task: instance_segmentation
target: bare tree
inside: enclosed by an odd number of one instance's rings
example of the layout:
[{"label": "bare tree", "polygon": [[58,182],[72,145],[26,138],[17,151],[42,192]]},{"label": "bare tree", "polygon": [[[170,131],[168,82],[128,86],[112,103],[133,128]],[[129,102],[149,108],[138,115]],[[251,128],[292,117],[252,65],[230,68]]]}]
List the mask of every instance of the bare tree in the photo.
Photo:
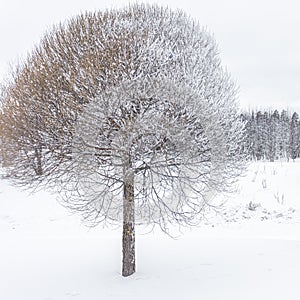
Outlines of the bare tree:
[{"label": "bare tree", "polygon": [[[123,277],[135,273],[135,224],[158,224],[166,233],[170,223],[194,225],[199,221],[198,216],[216,192],[227,190],[243,169],[244,155],[241,150],[243,135],[243,125],[237,112],[235,85],[221,66],[215,43],[209,34],[181,11],[173,11],[153,5],[140,5],[136,4],[123,9],[81,15],[48,33],[23,66],[18,69],[11,84],[7,88],[6,115],[13,115],[6,120],[12,145],[18,145],[20,153],[32,153],[37,164],[30,164],[25,155],[19,155],[10,173],[22,183],[31,184],[36,180],[41,184],[56,188],[60,193],[63,203],[72,210],[80,212],[89,224],[123,222]],[[11,127],[8,119],[17,121]],[[40,165],[40,172],[34,171]]]}]

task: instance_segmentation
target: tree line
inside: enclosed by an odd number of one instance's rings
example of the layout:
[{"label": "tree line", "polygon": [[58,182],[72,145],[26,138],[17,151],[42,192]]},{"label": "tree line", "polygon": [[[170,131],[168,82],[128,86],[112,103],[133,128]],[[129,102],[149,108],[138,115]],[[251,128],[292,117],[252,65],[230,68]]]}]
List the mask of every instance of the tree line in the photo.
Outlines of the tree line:
[{"label": "tree line", "polygon": [[276,109],[274,110],[266,110],[264,111],[260,110],[242,113],[241,116],[242,120],[245,121],[245,149],[249,156],[250,160],[265,160],[274,161],[280,159],[287,159],[285,160],[300,158],[300,125],[299,116],[297,112],[292,113],[282,109],[281,113]]}]

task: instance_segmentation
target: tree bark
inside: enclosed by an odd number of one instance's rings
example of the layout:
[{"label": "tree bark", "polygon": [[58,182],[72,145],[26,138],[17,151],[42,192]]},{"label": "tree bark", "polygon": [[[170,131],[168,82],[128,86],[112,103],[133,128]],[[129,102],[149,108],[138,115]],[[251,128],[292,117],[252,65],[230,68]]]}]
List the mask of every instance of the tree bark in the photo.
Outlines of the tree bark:
[{"label": "tree bark", "polygon": [[134,213],[135,215],[134,208],[134,174],[131,169],[131,164],[129,161],[125,168],[124,173],[124,183],[123,206],[123,238],[122,243],[123,255],[122,272],[122,276],[126,277],[132,275],[135,271],[135,222]]}]

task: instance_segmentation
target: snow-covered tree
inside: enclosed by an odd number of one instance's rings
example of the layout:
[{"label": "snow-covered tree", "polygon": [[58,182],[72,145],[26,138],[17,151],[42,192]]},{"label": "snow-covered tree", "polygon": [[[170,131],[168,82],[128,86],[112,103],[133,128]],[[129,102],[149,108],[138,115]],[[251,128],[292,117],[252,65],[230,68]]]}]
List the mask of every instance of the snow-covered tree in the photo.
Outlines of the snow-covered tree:
[{"label": "snow-covered tree", "polygon": [[258,111],[256,115],[257,138],[257,142],[256,157],[258,160],[262,160],[267,158],[268,148],[268,130],[269,132],[268,125],[268,113],[266,112],[262,113],[261,111]]},{"label": "snow-covered tree", "polygon": [[287,110],[282,110],[280,118],[281,127],[280,142],[280,157],[285,158],[288,160],[289,160],[290,156],[289,150],[290,130],[290,118],[291,118]]},{"label": "snow-covered tree", "polygon": [[279,148],[279,142],[281,133],[280,130],[280,118],[279,114],[277,110],[276,110],[271,114],[270,112],[269,116],[269,120],[268,124],[269,130],[268,144],[269,148],[268,153],[268,157],[270,161],[274,161],[274,160],[279,158],[280,149]]},{"label": "snow-covered tree", "polygon": [[295,112],[294,112],[291,119],[290,130],[290,138],[289,149],[290,155],[293,160],[300,156],[300,132],[299,115]]},{"label": "snow-covered tree", "polygon": [[[170,223],[194,225],[199,221],[199,215],[215,193],[229,190],[230,185],[240,173],[244,166],[243,137],[243,124],[237,112],[235,84],[221,66],[215,42],[209,34],[181,11],[174,11],[154,5],[141,5],[137,4],[118,10],[83,14],[57,27],[46,35],[22,67],[18,69],[11,84],[7,89],[8,101],[17,105],[8,105],[16,123],[10,130],[11,144],[18,144],[20,155],[9,173],[22,183],[31,184],[36,178],[39,183],[57,188],[66,207],[82,214],[85,220],[93,225],[103,222],[123,223],[123,276],[128,276],[135,272],[135,224],[158,224],[166,233]],[[27,161],[24,153],[32,155],[31,162],[39,162],[42,172],[35,172],[36,165]]]},{"label": "snow-covered tree", "polygon": [[256,119],[254,111],[252,111],[250,115],[250,113],[245,113],[241,115],[242,120],[246,122],[245,129],[245,135],[246,139],[245,144],[245,150],[249,155],[249,159],[254,160],[258,159],[257,158],[258,140],[258,131]]},{"label": "snow-covered tree", "polygon": [[285,110],[282,110],[281,114],[276,110],[273,111],[269,110],[263,112],[259,111],[255,112],[245,112],[240,116],[245,122],[246,139],[245,146],[251,160],[259,159],[257,160],[266,159],[272,161],[281,158],[289,160],[290,156],[294,159],[300,156],[300,134],[299,117],[296,111],[292,114]]}]

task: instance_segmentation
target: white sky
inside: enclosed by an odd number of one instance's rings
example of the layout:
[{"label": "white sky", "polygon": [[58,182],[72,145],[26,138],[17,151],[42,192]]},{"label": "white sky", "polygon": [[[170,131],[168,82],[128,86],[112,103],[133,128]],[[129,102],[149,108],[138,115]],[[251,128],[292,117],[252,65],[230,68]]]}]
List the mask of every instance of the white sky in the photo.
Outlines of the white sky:
[{"label": "white sky", "polygon": [[[222,61],[240,87],[240,94],[239,98],[241,106],[245,108],[256,108],[271,107],[280,109],[285,108],[300,111],[300,2],[295,0],[287,0],[283,1],[271,0],[159,0],[146,2],[167,5],[172,8],[181,8],[196,19],[214,35],[218,43]],[[34,0],[0,0],[0,82],[9,69],[9,65],[13,65],[37,44],[44,32],[57,23],[86,10],[91,10],[122,6],[130,2],[126,0],[52,0],[48,1]]]}]

